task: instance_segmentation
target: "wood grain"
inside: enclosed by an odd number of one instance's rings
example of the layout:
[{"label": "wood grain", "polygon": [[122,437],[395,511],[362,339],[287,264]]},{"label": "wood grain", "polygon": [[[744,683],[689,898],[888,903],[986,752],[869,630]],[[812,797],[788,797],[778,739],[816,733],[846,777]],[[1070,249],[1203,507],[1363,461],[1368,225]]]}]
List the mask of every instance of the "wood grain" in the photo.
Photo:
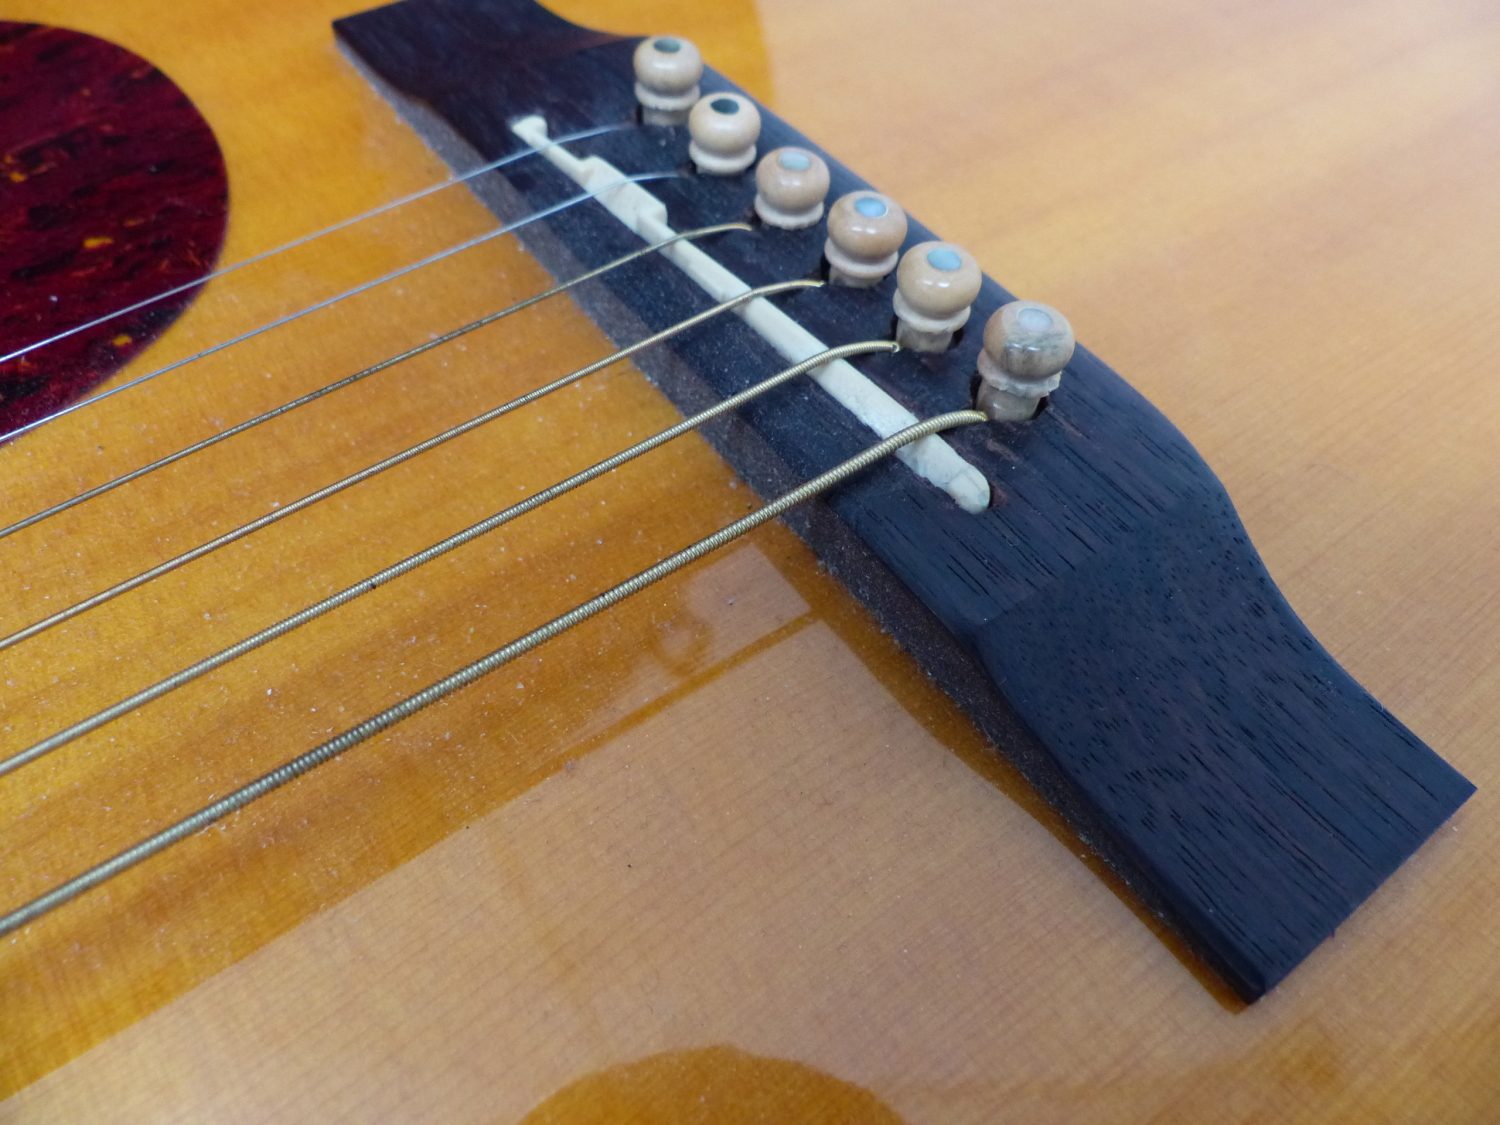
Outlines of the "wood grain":
[{"label": "wood grain", "polygon": [[[975,426],[944,437],[990,484],[988,510],[968,514],[896,462],[876,465],[786,520],[1120,877],[1243,999],[1255,1001],[1293,969],[1458,809],[1473,787],[1372,700],[1311,638],[1270,582],[1219,482],[1177,430],[1081,344],[1045,414],[1029,424]],[[521,150],[506,122],[536,112],[557,135],[631,118],[635,111],[634,45],[567,22],[527,0],[404,0],[336,23],[339,42],[435,148],[462,170]],[[743,408],[736,423],[708,427],[704,434],[761,496],[774,497],[867,445],[868,430],[807,380]],[[741,391],[785,362],[749,325],[732,320],[674,338],[636,361],[685,414]],[[647,259],[605,276],[576,298],[621,347],[711,306],[670,262]],[[866,375],[917,418],[969,407],[980,339],[973,332],[945,352],[869,356],[858,361]],[[582,206],[522,232],[521,240],[559,280],[630,252],[637,239],[602,209]],[[819,340],[840,342],[888,335],[896,278],[874,287],[790,293],[780,303]],[[816,228],[715,238],[710,253],[749,286],[817,273],[825,234]],[[750,174],[680,178],[651,185],[678,228],[697,229],[750,214],[757,187]],[[522,160],[476,191],[505,221],[539,210],[577,187],[543,162]],[[620,169],[682,168],[691,158],[684,133],[637,128],[591,139],[586,147]],[[760,115],[760,147],[815,149],[816,143],[767,110]],[[974,321],[982,324],[1011,295],[975,267]],[[873,189],[824,149],[834,197]],[[701,76],[704,92],[743,96],[711,67]],[[906,251],[937,236],[912,215]]]},{"label": "wood grain", "polygon": [[[576,746],[551,729],[575,709],[488,704],[493,719],[436,723],[415,745],[506,737],[507,756],[466,812],[460,782],[485,756],[464,751],[412,802],[474,827],[450,836],[415,813],[371,821],[310,792],[220,837],[63,932],[35,929],[3,949],[6,1025],[38,1032],[3,1048],[8,1090],[134,1024],[0,1107],[0,1121],[76,1120],[79,1114],[290,1121],[321,1113],[510,1122],[582,1076],[652,1054],[719,1044],[803,1063],[865,1088],[907,1121],[1487,1121],[1500,1090],[1492,1063],[1500,1035],[1493,735],[1500,714],[1496,428],[1495,208],[1496,16],[1479,4],[1029,6],[764,3],[759,8],[776,107],[1024,292],[1065,310],[1082,338],[1164,409],[1215,466],[1292,605],[1354,675],[1481,787],[1464,813],[1274,996],[1244,1012],[1206,991],[1048,825],[949,710],[784,535],[756,545],[777,572],[711,595],[757,607],[756,641],[670,602],[541,668],[559,690],[601,646],[619,729]],[[437,167],[332,53],[325,23],[353,7],[195,5],[165,20],[109,4],[8,4],[4,16],[76,25],[151,57],[183,83],[218,131],[232,176],[231,255],[290,236],[438,175]],[[199,714],[199,702],[139,730],[169,751],[180,732],[255,730],[257,741],[314,734],[319,694],[335,683],[368,708],[432,632],[468,629],[470,601],[451,599],[416,632],[373,622],[295,656],[307,676],[268,707]],[[117,452],[86,427],[6,452],[6,481],[31,480],[17,506],[87,475],[64,455],[100,445],[121,464],[172,439],[153,430],[152,396],[119,432],[141,443]],[[68,680],[110,631],[101,626],[49,660],[7,665],[6,724],[103,693]],[[276,546],[286,570],[219,574],[222,588],[255,581],[265,617],[321,586],[310,569],[326,554],[290,535]],[[576,2],[561,14],[624,32],[678,29],[742,82],[705,11],[698,26],[670,25],[651,6]],[[674,470],[697,481],[706,522],[736,506],[726,473],[700,449]],[[308,373],[357,361],[314,332],[273,358]],[[549,362],[604,346],[574,312],[549,321]],[[364,808],[402,778],[397,752],[351,770]],[[264,457],[264,496],[299,482],[296,431]],[[387,237],[449,236],[484,218],[463,206]],[[522,291],[540,276],[520,255],[497,254],[480,273]],[[221,382],[176,407],[204,431],[228,408]],[[68,575],[51,538],[15,564],[39,581]],[[459,277],[414,300],[457,317],[475,284]],[[186,536],[188,517],[131,507],[112,518]],[[787,631],[781,582],[823,623]],[[374,350],[399,334],[379,317],[353,321]],[[130,649],[144,676],[174,657],[151,646]],[[272,838],[302,846],[288,861],[254,858]],[[225,637],[255,624],[253,607],[226,613]],[[208,490],[193,493],[194,518],[220,519]],[[399,400],[437,411],[414,375]],[[95,823],[94,805],[59,818],[73,832]],[[189,622],[162,617],[155,633],[170,644]],[[389,518],[354,555],[381,553]],[[214,771],[206,740],[181,757]],[[628,884],[639,853],[656,878]],[[649,655],[627,639],[656,624]],[[517,757],[535,788],[505,780]],[[642,679],[655,707],[630,706]],[[482,353],[503,374],[508,348]]]}]

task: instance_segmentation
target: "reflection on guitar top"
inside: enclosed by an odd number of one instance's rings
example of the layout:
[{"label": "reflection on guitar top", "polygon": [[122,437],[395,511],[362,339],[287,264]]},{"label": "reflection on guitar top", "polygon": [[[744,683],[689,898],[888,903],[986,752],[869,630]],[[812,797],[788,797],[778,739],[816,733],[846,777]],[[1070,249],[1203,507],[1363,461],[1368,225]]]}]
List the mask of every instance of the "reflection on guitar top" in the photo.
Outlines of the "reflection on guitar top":
[{"label": "reflection on guitar top", "polygon": [[[871,151],[855,129],[842,141],[886,188],[877,191],[700,61],[725,61],[765,96],[752,19],[568,13],[585,24],[672,32],[621,41],[501,0],[418,0],[340,22],[340,43],[456,169],[507,161],[467,181],[496,218],[457,189],[330,48],[326,14],[281,16],[278,47],[219,50],[263,16],[127,19],[99,10],[68,17],[164,67],[219,133],[234,200],[221,267],[190,308],[102,390],[120,392],[14,438],[5,448],[4,739],[4,911],[314,747],[327,745],[717,528],[810,478],[887,432],[826,375],[839,362],[914,421],[981,405],[992,419],[943,439],[993,501],[966,505],[917,459],[864,469],[788,520],[818,556],[776,525],[530,652],[318,770],[7,937],[0,949],[0,1001],[20,1033],[0,1052],[7,1111],[29,1119],[435,1114],[446,1120],[583,1120],[617,1106],[713,1098],[747,1113],[755,1084],[813,1111],[906,1119],[1182,1119],[1407,1105],[1482,1104],[1462,1050],[1444,1050],[1457,1079],[1438,1092],[1418,1071],[1372,1067],[1371,1045],[1465,1024],[1440,987],[1474,928],[1453,916],[1462,831],[1445,832],[1266,1004],[1245,1010],[1202,966],[1251,999],[1291,968],[1465,797],[1469,786],[1333,664],[1272,586],[1222,489],[1184,437],[1071,337],[1110,335],[1084,289],[1037,282],[1036,270]],[[1296,603],[1343,658],[1473,778],[1485,775],[1464,732],[1433,721],[1381,668],[1420,670],[1328,623],[1225,443],[1188,410],[1189,430],[1227,480]],[[629,191],[661,201],[661,226],[702,247],[704,293],[678,269],[696,257],[610,207]],[[1400,1004],[1421,1025],[1384,1021],[1371,974],[1397,957],[1429,998]],[[1056,90],[963,112],[1001,138]],[[1106,350],[1181,416],[1171,385],[1115,338]],[[971,70],[976,91],[1010,82],[1029,23],[1012,12],[1010,68]],[[649,385],[610,358],[638,363],[740,474],[714,458]],[[883,110],[904,154],[941,150],[942,129],[907,130]],[[979,266],[1000,266],[1053,304],[1011,300]],[[586,186],[567,161],[616,169],[636,186]],[[803,288],[727,305],[724,274],[738,290],[801,280]],[[989,177],[1022,223],[1029,190],[1005,171]],[[911,36],[947,35],[955,61],[972,50],[939,15]],[[907,211],[943,215],[954,242],[935,237]],[[541,139],[512,132],[526,112],[546,121]],[[546,47],[513,67],[531,28]]]}]

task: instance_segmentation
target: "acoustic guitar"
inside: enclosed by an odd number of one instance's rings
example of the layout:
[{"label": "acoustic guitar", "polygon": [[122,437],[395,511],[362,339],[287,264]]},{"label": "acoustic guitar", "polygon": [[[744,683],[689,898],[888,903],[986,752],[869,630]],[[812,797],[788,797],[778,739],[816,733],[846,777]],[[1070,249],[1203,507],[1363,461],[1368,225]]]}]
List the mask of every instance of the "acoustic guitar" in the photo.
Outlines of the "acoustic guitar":
[{"label": "acoustic guitar", "polygon": [[[1081,336],[1185,431],[1223,481],[1283,593],[1343,665],[1480,790],[1341,930],[1265,998],[1245,1006],[1142,907],[788,530],[773,524],[11,936],[0,947],[0,1121],[366,1118],[461,1120],[1492,1121],[1499,1103],[1488,736],[1495,709],[1495,397],[1483,363],[1500,351],[1484,304],[1494,272],[1495,17],[1457,4],[1418,12],[1372,2],[1337,10],[870,8],[577,3],[552,6],[578,23],[636,34],[671,30],[1021,292],[1065,310]],[[748,510],[756,500],[701,440],[688,437],[3,779],[5,905],[17,904]],[[623,364],[2,653],[6,748],[36,739],[676,420],[648,382]],[[562,296],[5,540],[6,623],[24,624],[615,348]],[[79,28],[149,58],[190,95],[223,146],[231,199],[223,262],[230,264],[443,179],[447,171],[336,50],[328,24],[349,6],[201,4],[166,16],[134,5],[10,3],[0,16]],[[29,432],[0,451],[7,523],[551,285],[519,245],[499,239]],[[219,279],[116,378],[123,381],[494,228],[493,215],[456,187]]]}]

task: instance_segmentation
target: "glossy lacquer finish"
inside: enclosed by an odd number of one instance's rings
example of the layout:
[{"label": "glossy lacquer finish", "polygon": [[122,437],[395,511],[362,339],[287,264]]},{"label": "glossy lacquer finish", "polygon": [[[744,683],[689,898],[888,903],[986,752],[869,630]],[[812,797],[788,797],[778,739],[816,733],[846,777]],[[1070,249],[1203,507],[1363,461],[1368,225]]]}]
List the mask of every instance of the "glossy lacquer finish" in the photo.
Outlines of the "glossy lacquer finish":
[{"label": "glossy lacquer finish", "polygon": [[[592,1120],[644,1103],[754,1107],[757,1090],[783,1116],[921,1121],[1486,1120],[1496,1089],[1494,726],[1500,703],[1489,580],[1497,543],[1493,291],[1495,24],[1487,10],[1370,3],[1334,11],[1171,6],[1066,10],[764,4],[760,9],[569,5],[569,19],[626,33],[673,31],[1025,296],[1045,301],[1185,431],[1225,483],[1278,584],[1350,672],[1481,788],[1463,811],[1276,992],[1246,1010],[1202,980],[1080,854],[1082,850],[786,532],[773,532],[329,770],[0,947],[6,1090],[0,1120],[303,1119],[317,1115],[456,1121]],[[635,497],[630,474],[340,622],[7,781],[4,886],[14,902],[329,729],[396,696],[745,508],[745,492],[701,445],[687,444],[644,474],[685,484],[673,507]],[[674,417],[639,379],[619,373],[441,459],[359,502],[166,582],[166,588],[5,656],[7,746],[44,732]],[[326,23],[349,9],[204,4],[167,16],[75,2],[10,6],[7,17],[75,25],[151,58],[187,90],[219,134],[234,191],[227,261],[439,178],[441,169],[333,52]],[[200,524],[242,519],[536,380],[608,351],[582,316],[559,305],[293,424],[268,443],[144,489],[99,513],[9,541],[5,620],[29,618],[200,538]],[[363,314],[344,314],[197,382],[162,387],[116,413],[44,430],[4,451],[6,513],[29,510],[545,283],[521,252],[497,246]],[[309,300],[483,228],[489,217],[458,195],[266,279],[253,312]],[[163,360],[233,330],[252,298],[204,298],[147,355]],[[538,590],[526,580],[542,562],[570,581]],[[43,859],[14,858],[45,836]]]},{"label": "glossy lacquer finish", "polygon": [[[1472,786],[1378,705],[1312,639],[1273,587],[1218,481],[1179,432],[1091,353],[1069,347],[1067,382],[1033,423],[971,427],[945,439],[986,482],[980,510],[965,510],[897,462],[885,462],[786,519],[1122,878],[1245,1000],[1260,998],[1308,955],[1472,794]],[[521,143],[506,122],[539,113],[559,132],[631,119],[637,105],[629,40],[608,42],[526,0],[407,0],[337,22],[335,34],[440,151],[454,131],[475,151],[462,167],[516,153]],[[823,341],[863,340],[888,335],[894,311],[902,352],[863,359],[866,376],[920,417],[969,406],[983,333],[956,335],[973,314],[983,325],[1010,296],[962,247],[939,240],[913,217],[894,277],[874,289],[804,290],[781,298],[789,314]],[[869,429],[807,380],[743,408],[741,426],[708,428],[709,439],[759,493],[773,496],[868,444]],[[685,413],[744,389],[783,362],[749,325],[732,320],[675,338],[637,360]],[[579,302],[623,346],[710,305],[668,261],[650,260],[609,275]],[[701,111],[751,113],[750,102],[710,68],[686,133],[634,128],[590,139],[587,146],[617,166],[642,171],[699,163]],[[637,241],[616,218],[594,206],[550,217],[547,237],[521,237],[559,278],[602,266]],[[751,285],[818,273],[823,230],[765,230],[715,240],[714,257]],[[751,213],[759,178],[711,173],[653,184],[674,223],[696,229]],[[528,213],[578,189],[546,161],[512,164],[478,192],[503,218]],[[758,141],[775,151],[814,144],[772,114],[757,114]],[[828,153],[831,179],[840,195],[871,188]]]}]

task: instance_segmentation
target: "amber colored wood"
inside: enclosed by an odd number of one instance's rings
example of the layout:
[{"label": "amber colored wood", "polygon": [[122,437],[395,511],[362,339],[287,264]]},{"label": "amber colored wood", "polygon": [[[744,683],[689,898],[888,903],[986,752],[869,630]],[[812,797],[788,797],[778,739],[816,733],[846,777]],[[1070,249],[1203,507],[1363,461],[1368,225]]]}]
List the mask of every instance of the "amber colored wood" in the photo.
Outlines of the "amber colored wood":
[{"label": "amber colored wood", "polygon": [[796,1063],[758,1058],[723,1047],[669,1052],[590,1075],[543,1102],[524,1119],[523,1125],[581,1125],[592,1122],[699,1120],[750,1125],[763,1121],[786,1120],[813,1123],[867,1122],[871,1125],[899,1125],[900,1119],[867,1092]]},{"label": "amber colored wood", "polygon": [[[1185,431],[1226,483],[1271,571],[1311,629],[1372,692],[1481,788],[1458,817],[1270,997],[1244,1010],[1195,973],[786,533],[775,529],[121,881],[0,945],[1,1121],[386,1119],[517,1123],[570,1090],[599,1091],[568,1120],[589,1121],[630,1062],[666,1087],[685,1071],[650,1062],[724,1046],[721,1078],[751,1056],[812,1069],[911,1122],[1488,1122],[1500,1097],[1500,887],[1493,736],[1500,714],[1500,603],[1491,590],[1500,543],[1500,323],[1492,314],[1500,220],[1493,205],[1500,15],[1468,3],[1022,5],[769,0],[747,7],[569,0],[561,15],[621,32],[675,32],[956,242],[1014,290],[1050,304]],[[3,783],[0,892],[12,903],[157,823],[744,508],[745,494],[700,443],[685,442],[648,473],[625,473],[355,609]],[[337,504],[2,657],[5,746],[21,743],[465,522],[672,414],[639,378],[622,370]],[[9,3],[0,16],[79,26],[153,59],[187,90],[219,133],[231,176],[231,260],[429,181],[441,170],[333,51],[326,23],[353,5],[200,3],[165,14],[115,2]],[[348,468],[606,349],[572,307],[556,304],[284,424],[268,439],[0,544],[3,621],[29,618]],[[369,304],[0,451],[4,514],[25,511],[542,284],[541,271],[511,246],[496,246]],[[483,211],[458,195],[201,300],[146,356],[155,361],[483,227]],[[647,492],[665,476],[683,486],[670,508]]]}]

